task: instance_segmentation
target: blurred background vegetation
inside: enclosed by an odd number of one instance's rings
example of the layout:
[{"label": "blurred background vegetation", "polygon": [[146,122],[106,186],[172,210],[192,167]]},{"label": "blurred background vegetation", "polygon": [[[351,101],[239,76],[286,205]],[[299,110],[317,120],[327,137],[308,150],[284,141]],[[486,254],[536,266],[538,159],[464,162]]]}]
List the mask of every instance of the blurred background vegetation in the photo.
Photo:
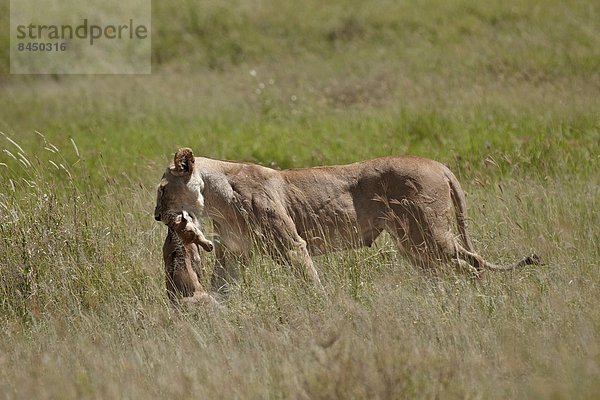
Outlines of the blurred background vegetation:
[{"label": "blurred background vegetation", "polygon": [[[377,155],[409,152],[447,158],[461,149],[480,158],[486,146],[510,151],[546,140],[584,140],[582,132],[597,123],[600,52],[597,8],[588,1],[496,1],[481,3],[472,1],[366,2],[280,2],[276,5],[261,1],[186,1],[153,3],[152,44],[153,75],[147,76],[8,76],[8,42],[3,43],[1,118],[0,127],[5,133],[36,141],[35,128],[62,144],[72,136],[89,157],[103,151],[108,160],[124,159],[127,152],[154,159],[169,155],[177,145],[197,146],[200,154],[293,166],[330,162],[343,162]],[[8,13],[2,12],[3,26],[8,26]]]}]

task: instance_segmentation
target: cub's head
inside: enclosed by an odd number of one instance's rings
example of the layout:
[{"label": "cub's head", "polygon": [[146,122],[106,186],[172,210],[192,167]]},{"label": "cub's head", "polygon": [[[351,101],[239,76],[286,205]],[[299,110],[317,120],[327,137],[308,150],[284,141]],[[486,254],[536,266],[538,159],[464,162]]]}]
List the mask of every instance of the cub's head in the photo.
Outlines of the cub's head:
[{"label": "cub's head", "polygon": [[195,159],[192,150],[188,148],[181,148],[175,153],[173,164],[167,168],[157,188],[157,200],[154,212],[154,218],[158,221],[168,224],[170,215],[177,213],[187,212],[191,217],[195,225],[200,229],[199,217],[204,213],[204,199],[202,192],[204,185],[200,174],[194,173]]}]

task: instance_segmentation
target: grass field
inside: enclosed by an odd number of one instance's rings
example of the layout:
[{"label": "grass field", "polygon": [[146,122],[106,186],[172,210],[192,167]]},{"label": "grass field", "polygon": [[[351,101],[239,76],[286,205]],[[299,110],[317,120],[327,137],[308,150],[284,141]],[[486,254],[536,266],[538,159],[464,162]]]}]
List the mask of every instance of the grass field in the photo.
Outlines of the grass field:
[{"label": "grass field", "polygon": [[[8,76],[8,38],[0,37],[0,192],[0,398],[350,398],[599,398],[600,386],[600,122],[600,8],[591,1],[378,1],[180,1],[153,2],[153,73],[148,76]],[[547,264],[508,273],[491,273],[476,281],[449,269],[434,277],[419,272],[398,256],[385,236],[372,248],[316,258],[327,296],[312,293],[287,270],[258,254],[244,271],[240,284],[222,309],[173,309],[165,294],[161,248],[167,228],[153,220],[155,186],[177,147],[191,146],[198,155],[255,162],[279,168],[351,162],[383,155],[415,154],[443,161],[456,173],[467,193],[474,247],[490,261],[508,262],[535,251]],[[8,4],[0,3],[0,21],[6,27]],[[212,255],[204,261],[209,274]]]}]

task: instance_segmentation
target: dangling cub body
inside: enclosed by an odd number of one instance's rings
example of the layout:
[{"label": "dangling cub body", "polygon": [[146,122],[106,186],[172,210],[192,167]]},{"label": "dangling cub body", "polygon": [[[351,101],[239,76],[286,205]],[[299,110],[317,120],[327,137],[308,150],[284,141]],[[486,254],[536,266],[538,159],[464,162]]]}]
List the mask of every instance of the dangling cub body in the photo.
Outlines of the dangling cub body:
[{"label": "dangling cub body", "polygon": [[165,270],[165,280],[168,297],[175,305],[181,298],[186,302],[214,302],[213,298],[206,292],[200,283],[199,278],[201,271],[201,262],[198,245],[207,251],[212,251],[213,243],[205,239],[203,234],[193,225],[187,212],[183,211],[178,213],[171,212],[166,215],[165,222],[168,227],[167,236],[163,245],[163,258]]}]

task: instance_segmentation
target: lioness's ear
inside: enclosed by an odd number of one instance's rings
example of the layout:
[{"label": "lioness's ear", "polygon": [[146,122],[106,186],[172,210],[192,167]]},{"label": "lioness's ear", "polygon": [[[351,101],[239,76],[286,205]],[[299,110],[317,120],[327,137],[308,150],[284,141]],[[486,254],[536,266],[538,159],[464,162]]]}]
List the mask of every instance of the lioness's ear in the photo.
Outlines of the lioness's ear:
[{"label": "lioness's ear", "polygon": [[171,168],[171,172],[175,175],[180,176],[191,174],[193,171],[195,160],[192,150],[189,148],[179,148],[175,154],[174,159],[174,164]]}]

